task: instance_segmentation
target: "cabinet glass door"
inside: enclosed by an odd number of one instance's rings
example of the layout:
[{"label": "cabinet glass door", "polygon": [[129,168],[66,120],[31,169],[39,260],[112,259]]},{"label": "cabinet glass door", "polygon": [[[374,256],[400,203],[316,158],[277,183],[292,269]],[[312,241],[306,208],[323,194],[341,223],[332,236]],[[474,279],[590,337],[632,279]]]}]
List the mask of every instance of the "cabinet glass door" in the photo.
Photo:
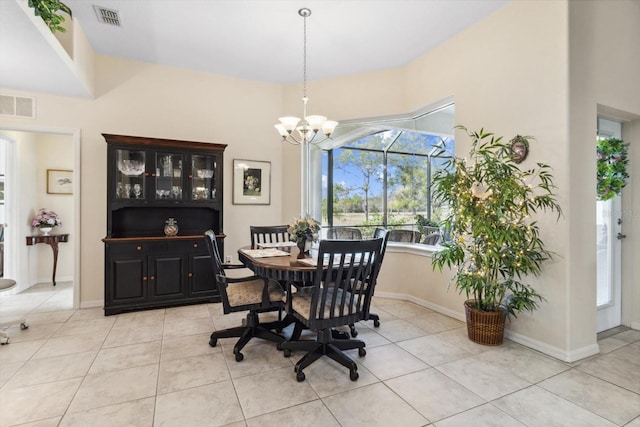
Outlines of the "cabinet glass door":
[{"label": "cabinet glass door", "polygon": [[118,149],[116,152],[116,182],[115,195],[116,199],[144,199],[145,195],[145,170],[146,160],[144,151],[136,150]]},{"label": "cabinet glass door", "polygon": [[181,154],[157,152],[156,154],[155,165],[156,169],[155,178],[155,200],[183,200],[183,181],[182,177],[183,167],[183,158]]},{"label": "cabinet glass door", "polygon": [[192,157],[192,183],[191,200],[216,200],[216,184],[215,180],[216,174],[216,169],[217,165],[215,156],[199,155],[194,154]]}]

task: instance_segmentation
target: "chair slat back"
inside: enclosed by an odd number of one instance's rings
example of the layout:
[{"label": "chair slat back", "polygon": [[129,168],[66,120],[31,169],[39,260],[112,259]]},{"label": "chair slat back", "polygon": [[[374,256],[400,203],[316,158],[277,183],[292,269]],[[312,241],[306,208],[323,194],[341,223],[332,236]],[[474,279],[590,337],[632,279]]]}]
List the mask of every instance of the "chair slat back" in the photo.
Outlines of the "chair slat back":
[{"label": "chair slat back", "polygon": [[287,225],[280,225],[276,226],[250,226],[251,242],[251,248],[257,248],[259,243],[273,243],[286,242],[290,240],[290,238]]},{"label": "chair slat back", "polygon": [[370,240],[321,240],[318,255],[318,266],[314,278],[313,293],[311,304],[310,329],[324,329],[328,327],[351,324],[366,318],[381,261],[381,250],[384,239],[374,239]]},{"label": "chair slat back", "polygon": [[418,231],[407,230],[399,229],[394,229],[389,231],[389,241],[395,242],[420,243],[421,233]]},{"label": "chair slat back", "polygon": [[334,239],[357,240],[362,240],[362,234],[360,229],[351,227],[331,227],[327,229],[327,239]]}]

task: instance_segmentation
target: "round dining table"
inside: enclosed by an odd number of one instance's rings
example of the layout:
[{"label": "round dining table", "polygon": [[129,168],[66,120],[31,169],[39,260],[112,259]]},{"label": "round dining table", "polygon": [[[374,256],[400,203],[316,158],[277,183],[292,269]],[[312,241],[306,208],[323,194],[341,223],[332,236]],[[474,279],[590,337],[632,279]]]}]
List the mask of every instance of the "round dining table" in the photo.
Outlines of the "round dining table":
[{"label": "round dining table", "polygon": [[[271,256],[263,256],[269,253],[269,249],[261,250],[252,249],[249,245],[238,250],[238,256],[241,263],[251,270],[257,275],[278,281],[283,284],[287,284],[301,285],[307,283],[312,283],[317,267],[311,263],[306,263],[298,258],[299,250],[295,246],[287,248],[288,251],[279,250],[278,253],[287,252],[287,255]],[[306,259],[312,259],[309,255]]]}]

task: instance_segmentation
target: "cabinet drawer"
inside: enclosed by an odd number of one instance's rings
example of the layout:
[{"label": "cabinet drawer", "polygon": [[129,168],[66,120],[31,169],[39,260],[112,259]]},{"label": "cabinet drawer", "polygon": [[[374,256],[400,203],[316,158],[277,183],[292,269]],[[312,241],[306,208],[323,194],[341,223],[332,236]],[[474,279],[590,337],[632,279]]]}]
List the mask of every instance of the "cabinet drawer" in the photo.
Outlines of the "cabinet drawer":
[{"label": "cabinet drawer", "polygon": [[142,241],[138,242],[133,242],[109,244],[110,253],[113,255],[134,255],[166,252],[168,248],[167,242],[159,241]]}]

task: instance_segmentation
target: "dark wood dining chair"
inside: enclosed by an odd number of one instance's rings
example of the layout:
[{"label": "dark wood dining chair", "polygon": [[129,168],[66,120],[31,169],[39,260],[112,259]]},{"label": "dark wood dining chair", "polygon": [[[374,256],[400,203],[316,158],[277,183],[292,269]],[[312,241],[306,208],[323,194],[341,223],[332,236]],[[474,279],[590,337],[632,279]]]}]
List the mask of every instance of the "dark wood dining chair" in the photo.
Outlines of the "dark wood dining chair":
[{"label": "dark wood dining chair", "polygon": [[327,239],[333,239],[356,240],[362,240],[362,235],[360,228],[348,227],[329,227],[327,230]]},{"label": "dark wood dining chair", "polygon": [[255,249],[261,243],[270,243],[287,242],[291,240],[288,232],[288,225],[278,225],[276,226],[250,226],[251,247]]},{"label": "dark wood dining chair", "polygon": [[389,230],[389,241],[394,242],[416,243],[420,243],[421,233],[418,231],[399,229]]},{"label": "dark wood dining chair", "polygon": [[381,262],[380,256],[383,239],[369,240],[324,240],[319,243],[318,263],[312,286],[291,294],[290,310],[293,315],[302,325],[316,332],[316,340],[304,340],[286,341],[278,345],[286,357],[290,356],[292,350],[308,351],[295,365],[296,379],[302,382],[305,378],[304,369],[322,356],[327,356],[349,369],[350,378],[353,382],[359,378],[356,362],[343,351],[357,348],[359,356],[366,356],[365,343],[361,340],[333,338],[332,328],[352,324],[367,318]]},{"label": "dark wood dining chair", "polygon": [[209,344],[214,348],[217,344],[218,339],[222,338],[239,337],[233,349],[236,361],[241,362],[244,357],[240,350],[253,338],[259,338],[278,343],[284,342],[285,338],[271,330],[280,327],[281,322],[259,323],[259,313],[283,310],[284,291],[278,282],[258,276],[238,277],[226,277],[224,269],[245,268],[245,265],[236,265],[222,264],[216,240],[215,233],[209,229],[205,234],[205,240],[211,257],[211,261],[216,282],[222,301],[223,310],[224,314],[242,311],[248,311],[244,325],[223,330],[216,331],[211,334]]},{"label": "dark wood dining chair", "polygon": [[[388,240],[389,232],[388,230],[381,228],[376,228],[374,232],[373,239],[383,239],[383,242],[380,255],[380,266],[382,264],[386,250]],[[380,319],[378,314],[373,313],[369,312],[366,320],[372,320],[376,328],[380,326]],[[355,338],[358,334],[354,324],[350,324],[349,327],[351,336]]]}]

